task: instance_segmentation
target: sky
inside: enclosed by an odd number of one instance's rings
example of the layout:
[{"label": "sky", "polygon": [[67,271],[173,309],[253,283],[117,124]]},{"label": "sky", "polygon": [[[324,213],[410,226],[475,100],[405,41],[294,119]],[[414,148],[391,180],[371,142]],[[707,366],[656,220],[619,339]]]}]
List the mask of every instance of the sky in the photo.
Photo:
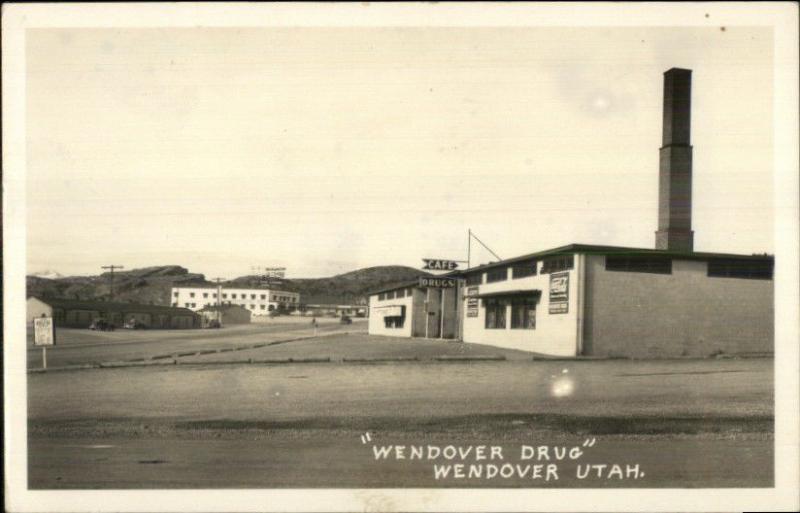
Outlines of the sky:
[{"label": "sky", "polygon": [[[773,252],[772,34],[769,28],[726,27],[702,28],[472,28],[270,28],[28,29],[27,34],[27,272],[54,270],[64,275],[100,273],[102,265],[179,265],[211,277],[231,278],[252,273],[253,266],[285,266],[289,278],[328,276],[374,265],[422,266],[422,258],[466,259],[469,228],[503,259],[571,243],[653,247],[657,220],[658,150],[661,143],[663,72],[672,67],[693,69],[692,143],[694,147],[693,220],[696,250],[740,253]],[[472,244],[472,265],[494,260],[490,253]]]}]

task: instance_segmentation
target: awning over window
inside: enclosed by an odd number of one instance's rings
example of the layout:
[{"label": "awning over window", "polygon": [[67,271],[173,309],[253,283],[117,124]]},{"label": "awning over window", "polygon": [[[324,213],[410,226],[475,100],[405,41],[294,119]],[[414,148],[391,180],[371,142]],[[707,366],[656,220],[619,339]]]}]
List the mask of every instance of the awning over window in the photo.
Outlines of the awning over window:
[{"label": "awning over window", "polygon": [[392,305],[388,306],[377,307],[373,308],[373,313],[383,317],[399,317],[403,316],[404,305]]},{"label": "awning over window", "polygon": [[517,297],[529,297],[538,299],[541,295],[541,290],[537,289],[530,290],[519,290],[501,291],[482,293],[475,295],[467,296],[473,298],[494,298]]}]

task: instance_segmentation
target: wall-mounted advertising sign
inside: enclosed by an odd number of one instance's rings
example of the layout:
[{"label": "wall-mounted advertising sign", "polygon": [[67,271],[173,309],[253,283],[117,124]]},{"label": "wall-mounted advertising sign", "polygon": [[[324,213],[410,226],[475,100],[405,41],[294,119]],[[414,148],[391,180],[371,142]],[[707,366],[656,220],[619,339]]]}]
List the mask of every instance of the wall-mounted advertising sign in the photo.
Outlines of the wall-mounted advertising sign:
[{"label": "wall-mounted advertising sign", "polygon": [[478,317],[479,313],[479,298],[475,296],[479,293],[479,287],[469,287],[466,289],[465,296],[467,297],[466,304],[466,317]]},{"label": "wall-mounted advertising sign", "polygon": [[564,314],[568,313],[569,297],[569,272],[563,272],[561,273],[554,273],[550,275],[549,296],[549,314]]},{"label": "wall-mounted advertising sign", "polygon": [[451,271],[457,269],[459,265],[457,261],[441,259],[431,259],[423,258],[424,264],[423,269],[428,270],[444,270]]},{"label": "wall-mounted advertising sign", "polygon": [[455,288],[456,284],[456,280],[448,278],[441,278],[423,277],[419,277],[419,287],[424,288]]}]

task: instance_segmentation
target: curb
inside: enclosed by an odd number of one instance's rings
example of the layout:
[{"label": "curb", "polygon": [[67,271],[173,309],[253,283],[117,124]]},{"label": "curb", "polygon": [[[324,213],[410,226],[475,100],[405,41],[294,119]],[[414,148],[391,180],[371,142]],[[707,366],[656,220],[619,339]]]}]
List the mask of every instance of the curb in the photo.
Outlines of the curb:
[{"label": "curb", "polygon": [[506,361],[505,355],[493,355],[479,356],[440,356],[432,358],[437,361],[448,362],[478,361]]},{"label": "curb", "polygon": [[341,361],[345,363],[371,363],[394,362],[417,362],[421,360],[417,357],[384,357],[386,358],[378,357],[370,358],[369,356],[364,358],[343,358]]}]

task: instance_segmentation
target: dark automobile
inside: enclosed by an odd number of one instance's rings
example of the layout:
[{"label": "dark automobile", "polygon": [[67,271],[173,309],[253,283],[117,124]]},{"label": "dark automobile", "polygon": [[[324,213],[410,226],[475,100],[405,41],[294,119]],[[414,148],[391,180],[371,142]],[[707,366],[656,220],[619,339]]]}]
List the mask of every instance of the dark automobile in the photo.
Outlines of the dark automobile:
[{"label": "dark automobile", "polygon": [[103,331],[115,331],[115,324],[110,323],[103,319],[97,319],[91,323],[89,327],[90,330]]},{"label": "dark automobile", "polygon": [[145,329],[148,327],[143,323],[134,319],[131,319],[125,323],[123,327],[126,329]]},{"label": "dark automobile", "polygon": [[220,322],[216,320],[211,320],[206,327],[212,329],[217,329],[221,327],[221,326]]},{"label": "dark automobile", "polygon": [[349,316],[343,315],[340,319],[340,324],[347,325],[348,325],[352,324],[352,320]]}]

